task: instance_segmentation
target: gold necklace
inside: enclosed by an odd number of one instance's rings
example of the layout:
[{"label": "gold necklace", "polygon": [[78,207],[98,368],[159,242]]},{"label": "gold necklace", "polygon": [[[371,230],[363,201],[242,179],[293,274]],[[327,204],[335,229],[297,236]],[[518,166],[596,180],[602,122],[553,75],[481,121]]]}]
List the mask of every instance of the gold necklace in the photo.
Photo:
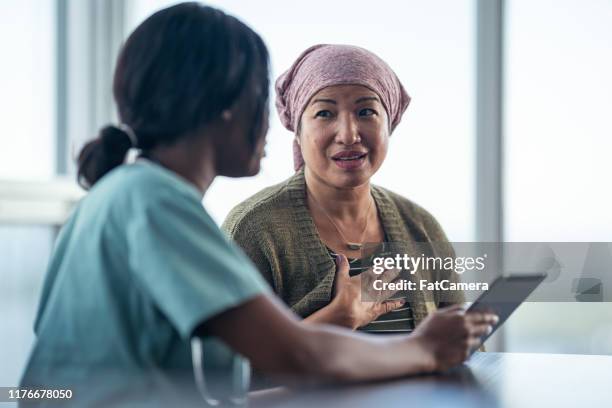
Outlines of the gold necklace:
[{"label": "gold necklace", "polygon": [[363,241],[367,228],[369,220],[369,213],[373,203],[374,199],[370,196],[371,200],[366,211],[366,218],[365,223],[360,239],[361,242],[352,242],[346,239],[344,235],[341,230],[324,208],[314,197],[310,190],[307,190],[314,203],[320,208],[323,213],[329,220],[332,224],[342,239],[349,250],[360,250],[363,245]]}]

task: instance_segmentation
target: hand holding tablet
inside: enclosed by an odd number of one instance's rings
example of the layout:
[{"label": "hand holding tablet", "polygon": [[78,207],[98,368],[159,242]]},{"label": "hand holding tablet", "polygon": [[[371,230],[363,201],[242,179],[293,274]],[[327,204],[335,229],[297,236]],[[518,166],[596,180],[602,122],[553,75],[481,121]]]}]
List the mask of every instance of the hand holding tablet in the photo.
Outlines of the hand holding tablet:
[{"label": "hand holding tablet", "polygon": [[473,350],[481,345],[481,337],[492,331],[492,327],[499,321],[496,315],[489,312],[466,313],[460,304],[436,310],[419,324],[410,337],[419,343],[424,355],[429,359],[426,371],[444,371],[464,362]]},{"label": "hand holding tablet", "polygon": [[[498,316],[499,320],[493,326],[493,330],[481,336],[481,343],[484,343],[509,317],[527,298],[546,277],[546,274],[527,274],[525,275],[501,276],[496,279],[491,285],[488,291],[485,292],[467,309],[466,314],[475,313],[491,312]],[[479,347],[477,346],[472,349],[472,353]]]}]

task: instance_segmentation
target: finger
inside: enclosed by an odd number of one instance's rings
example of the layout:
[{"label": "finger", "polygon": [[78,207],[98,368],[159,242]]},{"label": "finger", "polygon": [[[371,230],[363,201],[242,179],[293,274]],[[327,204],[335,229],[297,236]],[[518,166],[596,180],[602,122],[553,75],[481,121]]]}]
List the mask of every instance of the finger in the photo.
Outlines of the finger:
[{"label": "finger", "polygon": [[492,312],[470,312],[466,314],[466,320],[475,323],[483,323],[496,324],[499,320],[498,316]]},{"label": "finger", "polygon": [[[376,294],[379,300],[379,301],[384,300],[389,298],[401,290],[398,288],[402,286],[397,285],[398,289],[386,289],[377,291],[378,293]],[[382,281],[382,287],[387,287],[388,283],[393,283],[395,279],[397,276],[393,277],[393,274],[389,275],[383,275],[380,280]]]},{"label": "finger", "polygon": [[484,317],[485,315],[486,314],[480,312],[474,311],[475,312],[470,312],[465,314],[466,321],[471,324],[479,324],[485,321]]},{"label": "finger", "polygon": [[472,337],[474,338],[470,338],[467,343],[469,352],[470,351],[476,349],[480,347],[482,343],[480,337]]},{"label": "finger", "polygon": [[336,288],[340,285],[347,284],[350,278],[348,261],[343,254],[337,254],[335,259],[336,265]]},{"label": "finger", "polygon": [[344,255],[342,254],[336,254],[336,272],[338,275],[348,279],[349,277],[349,266],[348,261]]},{"label": "finger", "polygon": [[387,300],[375,306],[375,313],[379,316],[400,308],[405,304],[405,300],[403,299],[398,299],[396,300]]},{"label": "finger", "polygon": [[[370,289],[371,295],[380,301],[386,300],[402,291],[398,288],[399,289],[385,289],[377,290],[373,288],[373,285]],[[381,286],[384,288],[387,286]]]},{"label": "finger", "polygon": [[[382,287],[386,287],[387,284],[392,283],[397,279],[401,270],[396,268],[391,269],[386,269],[382,274],[377,277],[381,282]],[[376,290],[372,288],[371,295],[380,302],[389,298],[401,290],[399,289],[392,289]],[[367,287],[372,287],[371,285]]]},{"label": "finger", "polygon": [[382,291],[379,291],[379,301],[389,300],[392,296],[396,295],[399,291],[400,290],[386,290]]},{"label": "finger", "polygon": [[395,268],[384,269],[383,271],[379,273],[375,273],[374,271],[374,267],[372,266],[365,271],[365,274],[369,275],[374,276],[378,279],[382,279],[387,276],[392,276],[391,280],[392,280],[398,277],[401,271],[401,269]]},{"label": "finger", "polygon": [[396,268],[390,269],[385,269],[381,274],[377,274],[373,272],[373,267],[371,267],[364,273],[361,275],[368,278],[368,284],[376,280],[380,280],[384,283],[388,283],[394,281],[400,274],[401,270]]},{"label": "finger", "polygon": [[491,325],[496,325],[499,321],[499,317],[494,313],[485,313],[484,317],[484,321],[487,323]]},{"label": "finger", "polygon": [[[388,299],[398,293],[401,289],[375,289],[373,283],[367,283],[364,287],[369,299],[373,299],[380,302]],[[380,287],[385,288],[388,283],[394,281],[387,276],[383,275],[378,279],[383,282],[379,283]]]},{"label": "finger", "polygon": [[401,270],[396,268],[391,268],[393,269],[386,269],[380,276],[383,281],[388,283],[394,281],[399,275]]},{"label": "finger", "polygon": [[493,329],[491,325],[487,324],[481,324],[473,326],[470,330],[470,336],[475,337],[481,337],[487,335],[491,333]]},{"label": "finger", "polygon": [[367,299],[371,301],[380,302],[387,300],[394,295],[397,291],[398,290],[377,290],[371,287],[365,289],[364,292],[367,296]]}]

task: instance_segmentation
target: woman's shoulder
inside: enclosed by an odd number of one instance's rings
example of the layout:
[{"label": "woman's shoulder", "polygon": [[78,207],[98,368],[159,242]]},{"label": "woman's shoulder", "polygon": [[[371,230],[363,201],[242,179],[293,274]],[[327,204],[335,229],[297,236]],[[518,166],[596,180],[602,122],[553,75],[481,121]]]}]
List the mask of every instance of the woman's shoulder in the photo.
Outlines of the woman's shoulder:
[{"label": "woman's shoulder", "polygon": [[287,210],[290,206],[291,202],[288,190],[288,186],[292,178],[277,184],[265,188],[238,204],[230,211],[222,225],[222,229],[232,236],[240,229],[247,228],[254,231],[263,225],[269,224],[273,221],[277,221],[281,220],[287,216]]},{"label": "woman's shoulder", "polygon": [[433,215],[423,207],[415,202],[397,193],[385,188],[378,186],[373,186],[374,194],[376,194],[394,210],[389,212],[395,213],[396,210],[402,221],[421,226],[430,235],[433,240],[441,240],[445,241],[446,237],[441,226]]},{"label": "woman's shoulder", "polygon": [[395,192],[380,186],[373,186],[374,193],[382,197],[390,203],[392,203],[403,216],[408,216],[413,219],[423,219],[434,218],[427,210],[415,202]]}]

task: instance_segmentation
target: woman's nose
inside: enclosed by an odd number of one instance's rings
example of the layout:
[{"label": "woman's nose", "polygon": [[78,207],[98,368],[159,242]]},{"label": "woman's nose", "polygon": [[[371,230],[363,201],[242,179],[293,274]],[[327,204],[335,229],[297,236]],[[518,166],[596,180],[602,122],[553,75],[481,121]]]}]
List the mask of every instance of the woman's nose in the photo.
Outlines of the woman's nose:
[{"label": "woman's nose", "polygon": [[357,121],[351,116],[339,117],[338,122],[338,128],[336,136],[336,141],[343,144],[347,145],[351,145],[357,143],[361,141],[359,134],[359,129]]}]

